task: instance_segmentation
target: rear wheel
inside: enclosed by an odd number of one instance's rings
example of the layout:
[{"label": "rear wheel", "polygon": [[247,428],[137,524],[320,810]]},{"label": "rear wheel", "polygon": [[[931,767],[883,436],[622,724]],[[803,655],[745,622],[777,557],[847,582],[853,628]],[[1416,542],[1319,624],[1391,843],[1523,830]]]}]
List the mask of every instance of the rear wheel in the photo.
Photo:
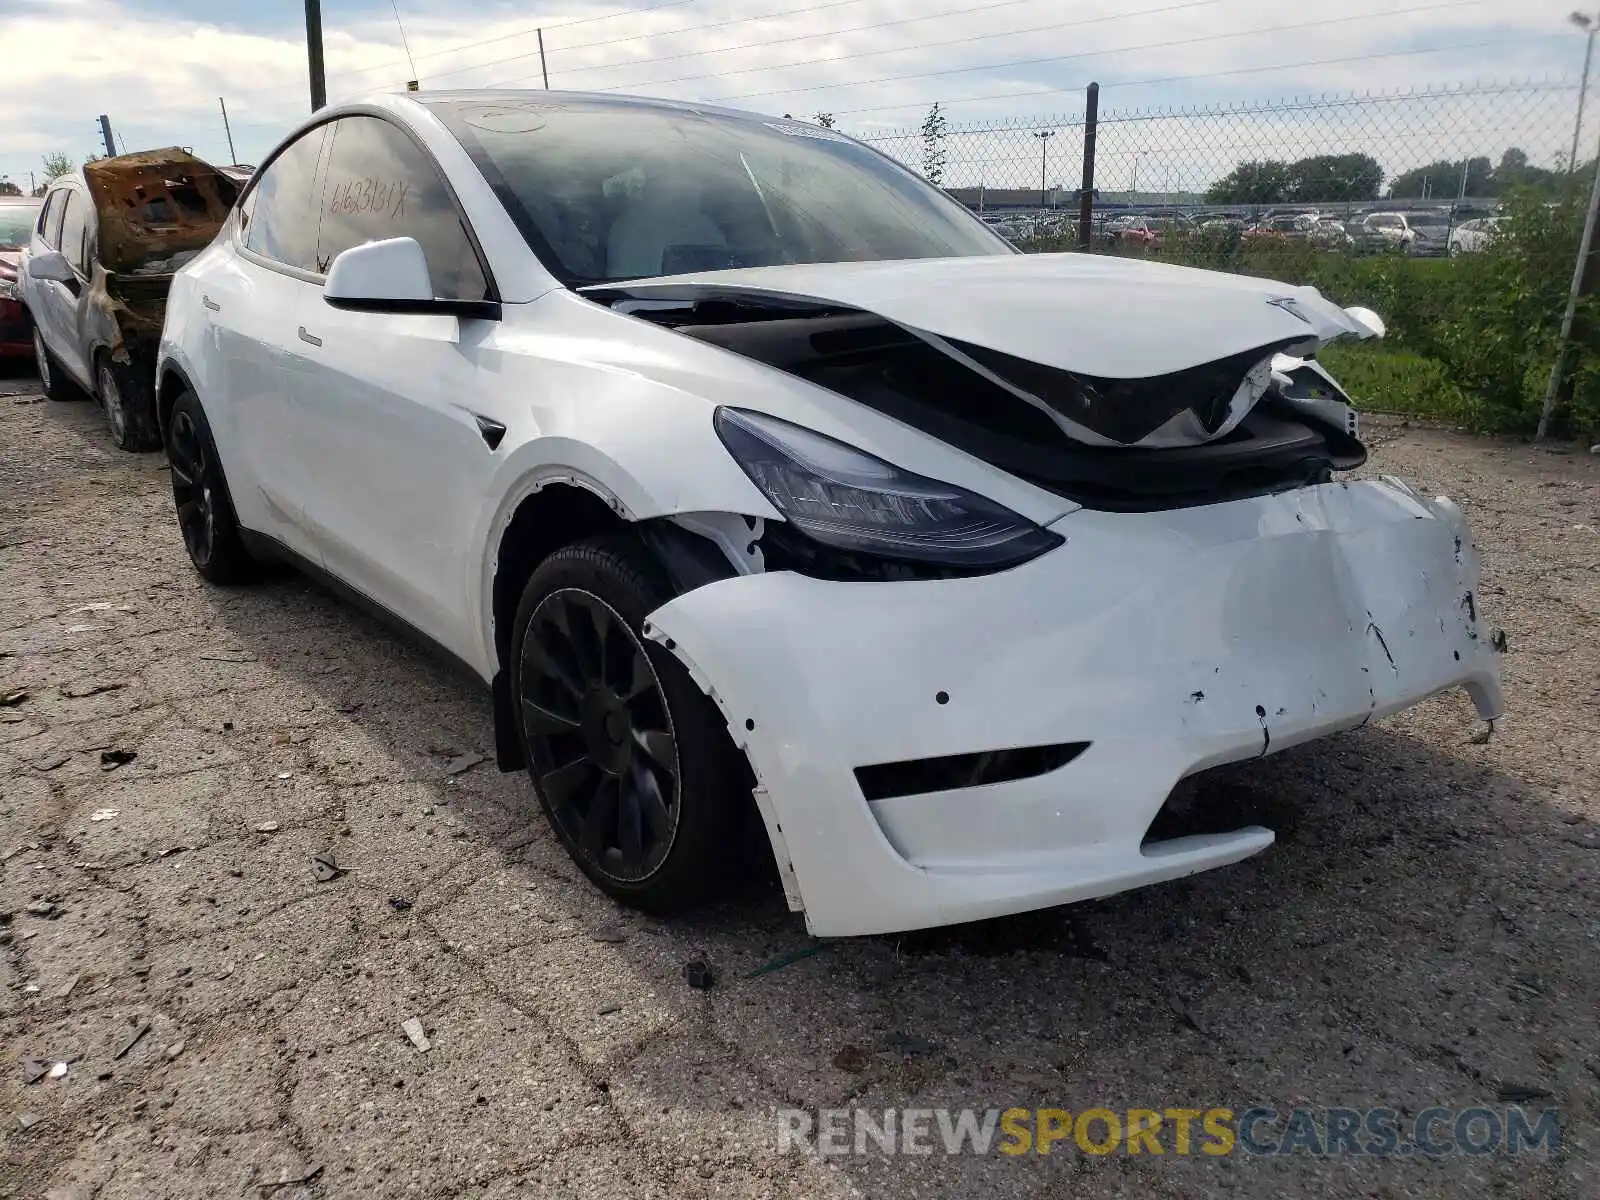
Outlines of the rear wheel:
[{"label": "rear wheel", "polygon": [[146,388],[140,387],[129,370],[113,362],[108,355],[103,353],[98,357],[96,375],[97,397],[104,412],[114,444],[120,449],[136,452],[160,449],[161,441]]},{"label": "rear wheel", "polygon": [[52,401],[61,401],[75,398],[71,386],[58,364],[46,347],[42,334],[36,324],[33,333],[37,372],[40,378],[44,395]]},{"label": "rear wheel", "polygon": [[242,543],[235,513],[210,428],[198,398],[187,390],[175,400],[167,432],[167,452],[178,521],[192,565],[203,578],[218,585],[242,582],[253,576],[256,564]]},{"label": "rear wheel", "polygon": [[720,713],[669,652],[642,637],[644,617],[675,594],[651,552],[631,534],[581,542],[558,551],[539,566],[524,590],[512,630],[512,692],[534,788],[553,830],[576,863],[597,886],[623,903],[655,911],[677,910],[697,902],[736,874],[747,852],[740,834],[748,805],[748,779]]}]

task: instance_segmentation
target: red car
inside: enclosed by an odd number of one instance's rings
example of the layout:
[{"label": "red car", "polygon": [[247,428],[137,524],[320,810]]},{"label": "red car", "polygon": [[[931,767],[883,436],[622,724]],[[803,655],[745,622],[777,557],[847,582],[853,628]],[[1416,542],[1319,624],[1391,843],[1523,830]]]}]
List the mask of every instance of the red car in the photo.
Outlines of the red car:
[{"label": "red car", "polygon": [[0,359],[33,356],[32,322],[22,302],[18,276],[22,248],[28,244],[41,207],[40,199],[7,196],[0,196]]}]

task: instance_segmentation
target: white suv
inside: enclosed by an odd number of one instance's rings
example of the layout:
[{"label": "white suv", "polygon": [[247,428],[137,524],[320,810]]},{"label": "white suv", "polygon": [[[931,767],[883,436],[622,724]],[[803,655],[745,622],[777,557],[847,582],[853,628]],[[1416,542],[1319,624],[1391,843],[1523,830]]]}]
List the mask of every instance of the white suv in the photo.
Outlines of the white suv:
[{"label": "white suv", "polygon": [[684,104],[534,91],[377,97],[316,113],[261,166],[216,242],[177,275],[162,342],[158,404],[181,531],[197,570],[218,583],[243,579],[260,556],[285,557],[329,577],[443,648],[493,689],[499,763],[527,768],[554,831],[591,880],[625,902],[668,909],[702,896],[764,832],[789,898],[816,934],[868,933],[974,919],[1096,896],[1231,863],[1271,844],[1263,827],[1169,837],[1150,827],[1183,776],[1355,726],[1458,684],[1493,718],[1502,699],[1476,604],[1477,562],[1461,512],[1395,481],[1334,479],[1365,459],[1346,397],[1307,354],[1328,339],[1381,334],[1381,322],[1303,288],[1146,262],[1073,255],[1019,255],[952,199],[877,152],[823,127]]}]

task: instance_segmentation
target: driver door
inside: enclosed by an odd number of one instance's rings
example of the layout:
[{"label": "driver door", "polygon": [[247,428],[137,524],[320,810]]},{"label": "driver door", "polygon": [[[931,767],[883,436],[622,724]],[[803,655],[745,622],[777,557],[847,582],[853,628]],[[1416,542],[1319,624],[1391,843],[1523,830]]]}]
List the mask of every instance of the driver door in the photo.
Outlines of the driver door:
[{"label": "driver door", "polygon": [[[511,398],[489,394],[497,382],[501,329],[497,321],[433,313],[368,312],[335,308],[319,298],[301,310],[303,371],[295,383],[304,518],[328,572],[469,662],[475,654],[477,622],[466,613],[467,582],[477,564],[468,561],[469,535],[485,501],[498,438],[491,433],[497,414],[502,434]],[[369,241],[411,236],[423,247],[435,297],[478,301],[494,295],[489,276],[448,187],[431,157],[401,126],[375,116],[351,115],[332,122],[319,221],[317,271],[325,275],[338,253]]]}]

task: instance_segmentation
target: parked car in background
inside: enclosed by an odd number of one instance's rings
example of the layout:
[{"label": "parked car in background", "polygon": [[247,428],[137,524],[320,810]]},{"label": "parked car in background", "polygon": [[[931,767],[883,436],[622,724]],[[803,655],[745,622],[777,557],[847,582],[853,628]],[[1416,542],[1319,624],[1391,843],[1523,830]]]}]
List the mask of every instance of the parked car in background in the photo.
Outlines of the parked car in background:
[{"label": "parked car in background", "polygon": [[45,195],[42,213],[33,226],[20,282],[33,325],[33,346],[46,396],[59,401],[81,388],[102,405],[114,444],[125,450],[152,450],[161,445],[155,415],[154,369],[166,298],[174,272],[208,245],[226,218],[240,185],[204,161],[176,148],[100,159],[54,181]]},{"label": "parked car in background", "polygon": [[1413,236],[1403,214],[1396,212],[1374,212],[1364,217],[1356,228],[1357,247],[1364,253],[1380,253],[1384,252],[1403,253]]},{"label": "parked car in background", "polygon": [[1157,818],[1184,777],[1366,724],[1459,685],[1488,720],[1502,715],[1495,654],[1479,623],[1478,560],[1461,510],[1391,478],[1348,478],[1366,458],[1346,396],[1310,354],[1329,340],[1382,335],[1374,314],[1341,308],[1310,287],[1106,256],[1013,253],[983,222],[917,175],[835,130],[708,106],[605,95],[503,92],[379,95],[307,116],[261,166],[218,238],[176,275],[162,339],[158,395],[178,525],[196,572],[216,583],[244,580],[258,555],[307,563],[444,648],[490,688],[500,766],[524,767],[556,838],[590,880],[620,902],[663,911],[693,903],[756,854],[775,863],[789,904],[818,936],[879,933],[1000,916],[1185,877],[1265,850],[1274,834],[1254,824],[1171,838]]},{"label": "parked car in background", "polygon": [[1449,255],[1456,256],[1467,253],[1475,253],[1484,250],[1496,235],[1502,219],[1498,217],[1489,217],[1465,221],[1454,228],[1449,235]]},{"label": "parked car in background", "polygon": [[1369,214],[1360,223],[1355,241],[1357,248],[1367,253],[1393,252],[1415,257],[1437,257],[1447,255],[1451,218],[1447,212],[1381,212]]},{"label": "parked car in background", "polygon": [[23,357],[33,354],[32,324],[23,301],[19,274],[22,254],[30,239],[43,202],[34,198],[0,196],[0,359]]},{"label": "parked car in background", "polygon": [[1182,214],[1135,215],[1124,223],[1111,229],[1111,236],[1114,242],[1125,246],[1143,248],[1157,248],[1170,238],[1192,235],[1198,232],[1198,228],[1192,219]]},{"label": "parked car in background", "polygon": [[1266,239],[1289,240],[1302,240],[1306,238],[1310,227],[1314,222],[1314,218],[1302,213],[1281,213],[1262,218],[1244,230],[1242,236],[1245,240],[1256,241]]}]

